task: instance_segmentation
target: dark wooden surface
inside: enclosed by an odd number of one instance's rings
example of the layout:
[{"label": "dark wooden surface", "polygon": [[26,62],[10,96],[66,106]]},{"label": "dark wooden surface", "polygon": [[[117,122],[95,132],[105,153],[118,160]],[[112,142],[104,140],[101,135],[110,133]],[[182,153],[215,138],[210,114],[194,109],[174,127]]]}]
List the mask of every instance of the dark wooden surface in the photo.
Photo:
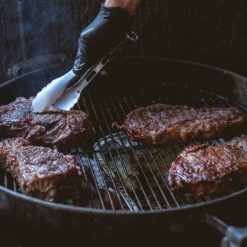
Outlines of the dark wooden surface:
[{"label": "dark wooden surface", "polygon": [[[247,75],[247,0],[144,0],[135,18],[135,27],[140,34],[140,41],[133,47],[129,49],[128,54],[132,55],[144,55],[179,58],[190,60],[199,61],[224,67]],[[26,49],[26,54],[22,54],[20,38],[19,17],[17,5],[20,0],[0,0],[0,82],[7,79],[6,72],[7,68],[20,61],[26,56],[28,58],[43,54],[56,53],[64,53],[68,57],[73,58],[77,47],[77,40],[80,30],[89,23],[97,13],[100,5],[100,0],[22,0],[23,4],[23,21]]]}]

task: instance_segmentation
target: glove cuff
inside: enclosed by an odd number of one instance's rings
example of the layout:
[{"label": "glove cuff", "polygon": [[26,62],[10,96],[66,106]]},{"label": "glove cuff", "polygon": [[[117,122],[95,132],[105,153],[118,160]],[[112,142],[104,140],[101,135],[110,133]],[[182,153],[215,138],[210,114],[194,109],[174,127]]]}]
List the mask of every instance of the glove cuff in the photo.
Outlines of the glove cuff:
[{"label": "glove cuff", "polygon": [[106,7],[102,2],[101,6],[100,13],[104,19],[108,19],[115,22],[115,23],[119,25],[127,31],[128,31],[131,29],[133,22],[133,17],[124,9],[120,7]]}]

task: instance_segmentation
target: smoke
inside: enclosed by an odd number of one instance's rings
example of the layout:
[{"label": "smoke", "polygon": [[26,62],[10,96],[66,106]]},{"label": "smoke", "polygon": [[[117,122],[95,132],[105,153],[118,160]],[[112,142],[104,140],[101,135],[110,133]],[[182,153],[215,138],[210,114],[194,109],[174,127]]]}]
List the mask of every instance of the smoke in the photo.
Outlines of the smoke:
[{"label": "smoke", "polygon": [[2,66],[0,66],[0,82],[3,82],[7,78],[7,72],[14,64],[40,56],[55,54],[65,54],[66,58],[73,60],[77,49],[77,42],[80,32],[95,16],[100,6],[100,0],[89,1],[89,0],[30,0],[0,0],[0,50]]}]

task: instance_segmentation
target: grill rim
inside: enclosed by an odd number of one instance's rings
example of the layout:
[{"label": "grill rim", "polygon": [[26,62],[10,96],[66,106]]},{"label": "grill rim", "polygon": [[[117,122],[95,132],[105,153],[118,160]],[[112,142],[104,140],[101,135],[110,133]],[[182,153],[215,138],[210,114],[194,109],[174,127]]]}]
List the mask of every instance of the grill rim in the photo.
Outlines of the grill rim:
[{"label": "grill rim", "polygon": [[[89,208],[73,206],[52,202],[46,201],[36,198],[29,196],[23,194],[4,187],[0,185],[0,191],[14,198],[19,199],[25,202],[31,203],[51,209],[54,209],[62,211],[72,212],[80,214],[85,214],[92,213],[98,215],[126,216],[128,215],[132,216],[155,215],[161,215],[173,213],[189,211],[190,210],[201,209],[215,205],[221,203],[238,196],[242,195],[247,192],[247,187],[234,192],[230,194],[219,197],[209,201],[199,202],[192,205],[181,205],[178,207],[162,209],[155,209],[151,211],[146,210],[134,212],[125,210],[115,210],[105,209]],[[247,77],[225,69],[215,66],[198,62],[177,59],[167,58],[161,58],[153,57],[144,56],[140,57],[127,57],[127,59],[133,59],[150,60],[176,63],[180,64],[191,65],[195,67],[203,68],[212,70],[221,73],[226,74],[236,79],[241,79],[247,82]],[[5,82],[0,85],[0,89],[17,80],[23,78],[36,72],[36,73],[45,69],[41,68],[30,72]],[[47,66],[47,69],[52,68],[56,68],[58,65]],[[237,101],[236,103],[242,106]]]},{"label": "grill rim", "polygon": [[25,202],[34,203],[37,205],[46,207],[50,209],[54,209],[62,211],[71,212],[80,214],[84,214],[93,213],[97,215],[122,216],[134,215],[138,216],[149,215],[157,215],[161,214],[162,215],[166,214],[179,213],[192,210],[202,210],[205,208],[210,207],[242,195],[247,193],[247,187],[233,193],[211,200],[207,202],[202,202],[196,203],[192,205],[186,205],[178,207],[171,208],[165,209],[155,209],[152,211],[140,211],[134,212],[126,210],[115,210],[91,208],[72,206],[59,203],[51,202],[32,197],[12,190],[4,187],[0,185],[0,191],[9,195],[25,201]]}]

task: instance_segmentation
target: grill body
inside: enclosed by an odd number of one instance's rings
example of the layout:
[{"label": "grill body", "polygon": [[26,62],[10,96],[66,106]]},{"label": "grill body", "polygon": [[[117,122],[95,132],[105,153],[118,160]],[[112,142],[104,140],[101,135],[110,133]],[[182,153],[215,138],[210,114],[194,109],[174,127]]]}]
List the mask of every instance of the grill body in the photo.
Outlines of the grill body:
[{"label": "grill body", "polygon": [[[88,111],[93,119],[94,125],[94,137],[95,144],[92,149],[86,150],[76,147],[69,151],[74,153],[85,168],[84,178],[93,183],[97,190],[102,209],[80,208],[46,202],[17,193],[18,187],[14,181],[6,174],[2,174],[0,192],[1,203],[0,205],[3,216],[16,217],[35,223],[41,223],[55,227],[67,226],[81,227],[86,234],[112,234],[113,230],[120,233],[124,230],[131,233],[138,227],[146,231],[153,229],[157,231],[176,231],[186,226],[190,221],[192,215],[199,215],[203,212],[215,211],[223,205],[226,210],[236,203],[236,198],[246,201],[246,188],[238,188],[221,197],[203,198],[197,201],[189,196],[179,198],[171,192],[166,183],[166,172],[171,161],[184,146],[154,147],[136,143],[130,140],[123,133],[114,133],[110,124],[115,121],[121,122],[126,114],[136,107],[148,105],[157,102],[172,104],[185,104],[191,106],[237,106],[245,110],[245,88],[247,78],[224,70],[205,65],[181,61],[144,58],[128,58],[120,61],[108,69],[107,73],[103,73],[86,91],[79,103],[78,108]],[[0,92],[0,103],[7,103],[13,100],[18,96],[32,97],[52,79],[66,71],[67,65],[54,65],[51,67],[35,71],[2,84]],[[105,206],[102,200],[101,187],[110,192],[109,188],[115,192],[121,206],[121,210],[115,210],[114,201],[110,198],[111,210],[105,210]],[[214,144],[225,140],[219,139],[209,143]]]}]

